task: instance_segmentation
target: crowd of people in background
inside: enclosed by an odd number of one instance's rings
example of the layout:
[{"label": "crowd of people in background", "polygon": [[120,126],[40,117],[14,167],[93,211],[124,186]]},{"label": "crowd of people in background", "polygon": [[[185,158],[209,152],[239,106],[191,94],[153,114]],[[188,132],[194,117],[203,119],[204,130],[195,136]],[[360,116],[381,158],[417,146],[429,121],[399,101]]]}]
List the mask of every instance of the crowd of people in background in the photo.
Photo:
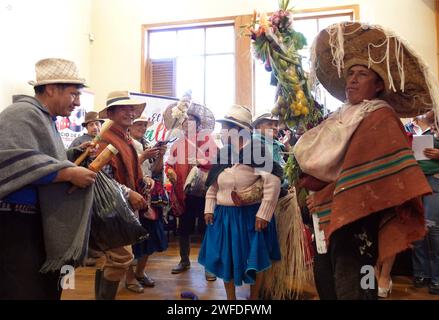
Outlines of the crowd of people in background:
[{"label": "crowd of people in background", "polygon": [[[166,216],[171,213],[178,221],[178,242],[180,262],[168,272],[180,274],[191,269],[191,238],[197,229],[203,238],[197,261],[204,267],[204,276],[207,281],[223,280],[227,299],[236,300],[236,286],[250,284],[249,299],[260,300],[265,271],[292,256],[285,255],[278,237],[279,219],[297,212],[278,212],[278,201],[288,195],[301,217],[315,231],[314,239],[307,244],[314,249],[313,266],[315,285],[320,299],[373,299],[390,297],[392,289],[392,267],[398,254],[412,246],[413,284],[415,288],[428,287],[430,294],[439,295],[439,149],[437,119],[434,108],[403,126],[399,114],[418,114],[432,108],[434,98],[424,83],[415,82],[425,76],[424,69],[410,66],[411,73],[401,77],[400,62],[392,60],[370,63],[369,32],[377,31],[362,25],[348,24],[317,36],[314,49],[316,76],[331,94],[346,102],[313,128],[298,127],[291,131],[280,118],[267,111],[254,117],[250,107],[241,105],[228,106],[222,118],[216,120],[209,108],[194,101],[187,95],[164,110],[163,117],[168,133],[165,140],[152,143],[146,140],[145,133],[151,123],[146,115],[146,103],[133,99],[127,90],[109,92],[104,108],[86,114],[82,125],[87,132],[65,149],[55,123],[57,116],[68,117],[80,104],[81,91],[86,85],[74,62],[62,59],[44,59],[36,63],[36,80],[29,83],[34,87],[35,96],[19,95],[0,115],[0,271],[0,299],[60,299],[63,287],[59,285],[61,267],[66,266],[96,265],[96,259],[103,256],[104,264],[95,270],[94,290],[96,300],[116,300],[120,284],[137,295],[157,284],[148,274],[148,257],[168,249],[168,240],[165,234]],[[111,181],[111,192],[120,196],[121,201],[108,201],[116,215],[124,213],[143,233],[135,239],[113,245],[93,246],[97,203],[102,200],[97,186],[102,180]],[[407,99],[408,94],[394,89],[396,78],[418,85],[415,100]],[[422,150],[423,158],[415,158],[413,149],[419,136],[431,136],[431,146]],[[293,183],[287,179],[286,167],[293,154],[300,171],[299,179]],[[336,45],[345,45],[343,61],[333,56]],[[364,266],[373,268],[372,280],[364,283]],[[305,190],[307,196],[303,203],[296,196],[296,189]],[[213,133],[216,121],[221,124],[221,133]],[[428,108],[418,104],[428,98],[432,101]],[[303,249],[294,259],[305,259]],[[336,35],[344,28],[358,28]],[[110,154],[105,164],[101,159]]]}]

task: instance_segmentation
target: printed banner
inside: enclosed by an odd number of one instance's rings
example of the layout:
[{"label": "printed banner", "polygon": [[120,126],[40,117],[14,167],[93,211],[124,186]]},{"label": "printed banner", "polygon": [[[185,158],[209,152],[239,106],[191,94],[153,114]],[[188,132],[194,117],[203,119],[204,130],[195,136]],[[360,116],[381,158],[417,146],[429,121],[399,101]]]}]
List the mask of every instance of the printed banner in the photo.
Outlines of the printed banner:
[{"label": "printed banner", "polygon": [[82,127],[82,123],[84,120],[86,112],[93,111],[94,99],[94,95],[91,91],[83,90],[80,98],[81,105],[73,111],[70,117],[57,117],[56,125],[59,132],[63,141],[65,148],[68,148],[74,139],[86,133],[85,127]]}]

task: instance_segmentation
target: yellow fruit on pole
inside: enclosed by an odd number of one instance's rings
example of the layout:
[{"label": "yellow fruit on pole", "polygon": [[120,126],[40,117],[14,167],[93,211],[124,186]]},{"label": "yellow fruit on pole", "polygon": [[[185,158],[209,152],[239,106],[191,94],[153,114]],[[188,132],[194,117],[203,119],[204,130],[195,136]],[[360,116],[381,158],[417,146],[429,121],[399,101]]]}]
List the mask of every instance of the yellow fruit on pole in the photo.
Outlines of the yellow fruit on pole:
[{"label": "yellow fruit on pole", "polygon": [[303,91],[301,90],[300,90],[296,93],[296,97],[298,100],[302,100],[305,96]]},{"label": "yellow fruit on pole", "polygon": [[304,107],[302,111],[302,114],[306,116],[307,115],[309,114],[309,109],[306,107]]},{"label": "yellow fruit on pole", "polygon": [[280,95],[279,94],[277,101],[277,105],[278,103],[279,107],[282,107],[285,103],[284,98]]},{"label": "yellow fruit on pole", "polygon": [[300,110],[298,109],[297,108],[294,112],[295,117],[296,116],[300,116],[301,114]]}]

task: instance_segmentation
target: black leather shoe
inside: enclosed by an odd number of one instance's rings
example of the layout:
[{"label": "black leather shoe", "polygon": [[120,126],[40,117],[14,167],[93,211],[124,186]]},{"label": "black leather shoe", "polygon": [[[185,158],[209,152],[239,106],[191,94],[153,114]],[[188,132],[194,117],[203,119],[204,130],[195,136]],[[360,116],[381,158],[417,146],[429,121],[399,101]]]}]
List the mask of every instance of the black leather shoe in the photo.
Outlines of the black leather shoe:
[{"label": "black leather shoe", "polygon": [[430,278],[419,277],[415,277],[413,281],[413,283],[415,288],[423,288],[428,286],[430,282]]},{"label": "black leather shoe", "polygon": [[206,271],[205,273],[205,277],[206,281],[216,281],[217,279],[217,277],[213,274]]},{"label": "black leather shoe", "polygon": [[172,269],[171,273],[174,274],[178,274],[183,272],[189,269],[190,269],[190,263],[186,263],[180,262],[177,266]]},{"label": "black leather shoe", "polygon": [[154,287],[155,285],[155,281],[145,273],[144,273],[143,277],[136,277],[137,281],[144,287]]},{"label": "black leather shoe", "polygon": [[429,293],[433,295],[439,295],[439,283],[437,283],[431,282],[429,286]]}]

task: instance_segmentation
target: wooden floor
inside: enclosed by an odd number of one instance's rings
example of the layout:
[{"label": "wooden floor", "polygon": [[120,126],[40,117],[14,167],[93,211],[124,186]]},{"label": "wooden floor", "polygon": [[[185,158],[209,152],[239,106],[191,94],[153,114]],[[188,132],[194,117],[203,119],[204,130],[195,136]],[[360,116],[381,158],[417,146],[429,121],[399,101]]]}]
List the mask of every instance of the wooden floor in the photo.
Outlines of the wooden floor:
[{"label": "wooden floor", "polygon": [[[191,257],[192,265],[191,269],[184,273],[175,275],[171,274],[171,269],[179,262],[178,245],[176,241],[171,237],[169,248],[166,252],[155,254],[151,256],[147,266],[147,272],[156,282],[155,288],[145,288],[145,292],[141,294],[137,294],[126,290],[121,282],[117,298],[121,300],[179,300],[182,292],[189,291],[197,295],[200,300],[222,300],[226,298],[222,280],[219,279],[213,282],[207,282],[204,277],[204,268],[196,262],[198,256],[199,244],[193,243],[192,246]],[[90,300],[94,299],[94,279],[95,267],[86,267],[76,269],[75,286],[75,290],[64,290],[62,296],[62,300]],[[405,277],[393,277],[394,284],[392,293],[390,299],[397,300],[439,300],[439,296],[430,295],[426,288],[420,289],[416,289],[412,286],[410,278]],[[240,300],[246,299],[249,293],[249,286],[245,285],[241,287],[237,287],[237,298]],[[318,297],[313,286],[310,286],[303,295],[303,299],[312,300],[317,300]],[[103,263],[103,259],[98,260],[98,266]]]}]

